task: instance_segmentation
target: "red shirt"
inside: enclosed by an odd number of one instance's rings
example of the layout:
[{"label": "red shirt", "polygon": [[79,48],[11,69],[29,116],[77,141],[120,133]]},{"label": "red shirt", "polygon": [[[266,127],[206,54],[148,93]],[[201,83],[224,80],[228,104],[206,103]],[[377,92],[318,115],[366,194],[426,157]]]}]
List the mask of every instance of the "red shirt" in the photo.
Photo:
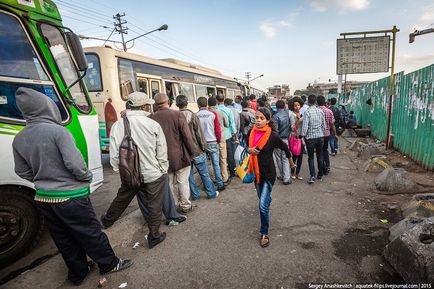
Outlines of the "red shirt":
[{"label": "red shirt", "polygon": [[323,111],[325,118],[325,130],[324,137],[329,137],[330,135],[330,128],[333,127],[335,121],[334,116],[332,111],[324,106],[319,106],[318,108]]}]

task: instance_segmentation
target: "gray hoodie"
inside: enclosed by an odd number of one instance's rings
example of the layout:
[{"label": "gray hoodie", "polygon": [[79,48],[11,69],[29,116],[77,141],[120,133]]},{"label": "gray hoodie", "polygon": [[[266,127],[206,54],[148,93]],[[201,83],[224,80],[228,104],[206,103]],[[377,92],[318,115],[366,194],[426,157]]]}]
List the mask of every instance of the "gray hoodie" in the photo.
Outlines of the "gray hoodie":
[{"label": "gray hoodie", "polygon": [[[41,190],[53,192],[52,198],[61,197],[56,195],[55,192],[66,192],[81,189],[89,186],[92,179],[92,173],[88,170],[81,154],[76,147],[72,136],[67,129],[61,125],[61,115],[59,110],[55,103],[49,97],[35,90],[21,87],[16,91],[16,102],[26,121],[26,127],[17,134],[13,142],[13,151],[15,163],[15,172],[22,178],[34,183],[37,190]],[[62,195],[62,197],[74,197],[70,195]]]}]

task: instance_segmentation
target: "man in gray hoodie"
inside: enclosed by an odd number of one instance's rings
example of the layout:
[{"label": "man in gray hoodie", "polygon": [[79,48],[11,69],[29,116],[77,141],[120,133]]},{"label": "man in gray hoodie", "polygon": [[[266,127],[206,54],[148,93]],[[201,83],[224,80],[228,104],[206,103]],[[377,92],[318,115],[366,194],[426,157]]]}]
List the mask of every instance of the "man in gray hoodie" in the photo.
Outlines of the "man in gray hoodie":
[{"label": "man in gray hoodie", "polygon": [[58,107],[49,97],[37,91],[22,87],[16,91],[16,102],[26,121],[26,127],[15,136],[13,143],[13,150],[15,165],[15,172],[22,178],[34,183],[36,191],[35,200],[37,209],[46,219],[50,233],[68,268],[68,279],[75,285],[79,285],[91,270],[86,255],[87,255],[97,263],[101,274],[118,271],[132,266],[132,261],[119,259],[113,251],[106,234],[101,231],[101,226],[96,216],[89,198],[92,174],[87,168],[82,156],[76,147],[72,136],[67,129],[61,125],[61,117]]}]

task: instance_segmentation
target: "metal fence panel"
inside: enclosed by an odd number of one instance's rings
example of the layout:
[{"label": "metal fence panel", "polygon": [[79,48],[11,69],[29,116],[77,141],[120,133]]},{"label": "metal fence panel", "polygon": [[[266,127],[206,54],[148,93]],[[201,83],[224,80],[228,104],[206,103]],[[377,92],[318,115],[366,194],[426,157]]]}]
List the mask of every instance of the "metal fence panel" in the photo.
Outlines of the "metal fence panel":
[{"label": "metal fence panel", "polygon": [[[408,74],[400,72],[395,75],[393,105],[392,110],[391,133],[393,136],[393,147],[408,155],[413,159],[429,169],[434,169],[434,64]],[[350,95],[338,95],[339,104],[348,104],[347,107],[355,112],[358,119],[358,123],[363,127],[370,127],[373,135],[379,139],[384,141],[386,137],[389,84],[390,76],[382,79],[372,82],[352,91]],[[366,104],[369,99],[373,103],[370,105]]]}]

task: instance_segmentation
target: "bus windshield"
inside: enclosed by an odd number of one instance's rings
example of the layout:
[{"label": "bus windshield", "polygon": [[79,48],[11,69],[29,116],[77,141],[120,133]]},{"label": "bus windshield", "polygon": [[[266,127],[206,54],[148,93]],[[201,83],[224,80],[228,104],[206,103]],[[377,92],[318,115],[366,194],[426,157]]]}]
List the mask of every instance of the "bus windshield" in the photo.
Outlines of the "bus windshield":
[{"label": "bus windshield", "polygon": [[[50,51],[65,82],[68,86],[75,82],[79,77],[79,73],[74,63],[64,38],[61,31],[56,27],[46,23],[42,23],[40,27],[42,33],[50,47]],[[81,113],[89,113],[92,109],[89,98],[83,88],[81,82],[79,82],[70,88],[69,92],[74,100],[73,104]]]}]

